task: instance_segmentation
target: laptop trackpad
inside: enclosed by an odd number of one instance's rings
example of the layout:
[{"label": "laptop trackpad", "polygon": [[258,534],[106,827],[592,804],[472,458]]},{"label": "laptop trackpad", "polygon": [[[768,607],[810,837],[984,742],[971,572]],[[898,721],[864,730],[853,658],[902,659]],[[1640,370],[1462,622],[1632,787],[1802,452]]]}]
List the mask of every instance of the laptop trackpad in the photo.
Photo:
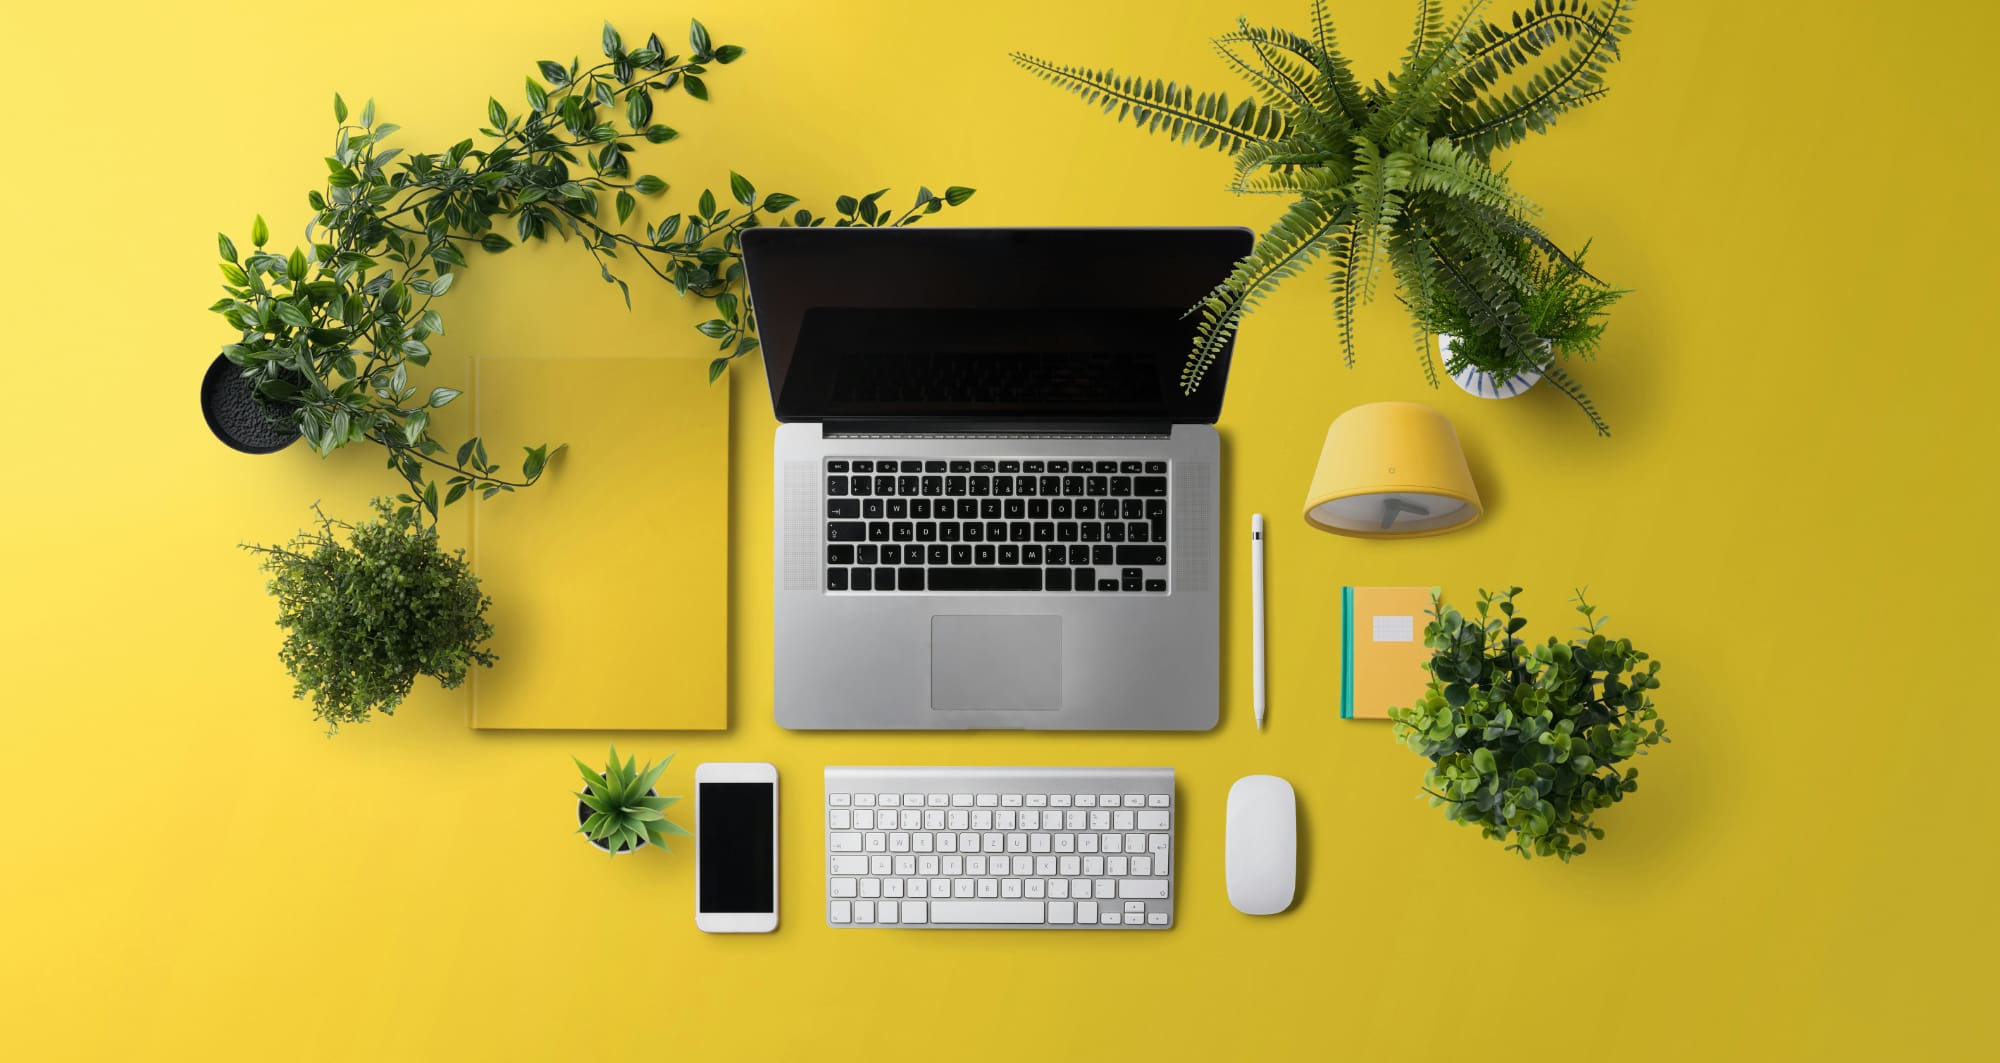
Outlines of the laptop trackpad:
[{"label": "laptop trackpad", "polygon": [[1052,710],[1061,708],[1062,656],[1061,617],[1052,615],[938,615],[931,618],[931,707],[938,710]]}]

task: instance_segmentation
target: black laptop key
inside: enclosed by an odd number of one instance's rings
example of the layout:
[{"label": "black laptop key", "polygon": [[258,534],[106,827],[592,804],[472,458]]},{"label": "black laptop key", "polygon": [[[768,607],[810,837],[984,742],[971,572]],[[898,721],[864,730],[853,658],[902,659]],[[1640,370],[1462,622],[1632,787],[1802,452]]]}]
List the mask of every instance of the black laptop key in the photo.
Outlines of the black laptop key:
[{"label": "black laptop key", "polygon": [[925,497],[909,500],[909,514],[912,519],[927,520],[931,518],[931,501]]},{"label": "black laptop key", "polygon": [[1036,493],[1045,496],[1054,496],[1061,493],[1061,477],[1045,475],[1038,478],[1036,486]]},{"label": "black laptop key", "polygon": [[1095,465],[1095,471],[1102,474],[1106,474],[1115,473],[1118,469],[1118,463],[1114,461],[1098,461]]},{"label": "black laptop key", "polygon": [[952,473],[969,473],[973,470],[971,461],[957,460],[949,462],[949,471]]},{"label": "black laptop key", "polygon": [[992,544],[982,543],[973,549],[973,561],[974,565],[989,566],[996,563],[996,548]]},{"label": "black laptop key", "polygon": [[848,492],[858,496],[865,496],[870,494],[870,477],[856,476],[850,479],[849,483]]},{"label": "black laptop key", "polygon": [[1148,499],[1145,504],[1145,518],[1151,520],[1163,520],[1167,516],[1166,503],[1163,499]]},{"label": "black laptop key", "polygon": [[1122,579],[1135,579],[1143,577],[1143,571],[1138,568],[1127,567],[1121,569],[1120,575]]},{"label": "black laptop key", "polygon": [[1135,494],[1141,497],[1164,497],[1167,493],[1167,478],[1163,476],[1140,476],[1133,481]]},{"label": "black laptop key", "polygon": [[1138,461],[1125,461],[1121,462],[1119,471],[1126,474],[1137,474],[1143,472],[1143,463]]},{"label": "black laptop key", "polygon": [[1090,548],[1079,545],[1068,547],[1068,563],[1072,566],[1085,566],[1090,564]]},{"label": "black laptop key", "polygon": [[868,460],[857,460],[852,463],[852,471],[858,473],[868,473],[873,471],[874,465],[872,461]]},{"label": "black laptop key", "polygon": [[827,514],[829,518],[838,519],[855,519],[860,517],[860,505],[859,500],[851,498],[832,498],[827,501]]},{"label": "black laptop key", "polygon": [[1073,571],[1074,589],[1078,591],[1092,591],[1096,589],[1096,574],[1094,569],[1088,568],[1078,568]]},{"label": "black laptop key", "polygon": [[1053,542],[1055,538],[1055,525],[1051,522],[1035,522],[1032,531],[1032,537],[1034,541],[1041,543]]},{"label": "black laptop key", "polygon": [[956,515],[958,519],[963,520],[979,519],[980,505],[977,500],[967,498],[958,500],[956,508]]},{"label": "black laptop key", "polygon": [[898,570],[898,591],[920,591],[924,589],[925,580],[924,576],[925,570],[921,568],[904,567]]},{"label": "black laptop key", "polygon": [[887,542],[890,538],[890,527],[887,521],[873,521],[868,523],[868,537],[870,542]]},{"label": "black laptop key", "polygon": [[1037,477],[1025,476],[1015,477],[1014,486],[1015,494],[1023,496],[1035,496],[1038,492],[1038,486]]},{"label": "black laptop key", "polygon": [[1065,460],[1052,460],[1047,463],[1047,471],[1051,473],[1067,473],[1070,469],[1070,463]]},{"label": "black laptop key", "polygon": [[1106,567],[1116,564],[1115,547],[1100,545],[1091,548],[1092,554],[1092,563],[1097,566]]},{"label": "black laptop key", "polygon": [[942,460],[931,460],[923,462],[923,471],[927,473],[934,473],[941,474],[947,471],[947,463]]},{"label": "black laptop key", "polygon": [[866,537],[866,525],[860,521],[829,521],[827,528],[827,541],[831,543],[850,543],[860,541]]},{"label": "black laptop key", "polygon": [[923,466],[923,462],[918,460],[906,460],[901,462],[900,470],[905,473],[916,473],[922,471]]},{"label": "black laptop key", "polygon": [[896,494],[896,477],[888,475],[877,475],[874,479],[873,494],[884,496]]},{"label": "black laptop key", "polygon": [[1149,520],[1151,528],[1151,538],[1153,542],[1164,543],[1167,539],[1167,521],[1163,518]]},{"label": "black laptop key", "polygon": [[1066,496],[1077,496],[1084,493],[1085,483],[1085,478],[1080,476],[1064,476],[1062,480],[1062,493]]},{"label": "black laptop key", "polygon": [[1020,472],[1020,465],[1018,461],[1010,460],[1003,460],[998,463],[998,472],[1002,473],[1011,474]]},{"label": "black laptop key", "polygon": [[855,591],[870,591],[873,587],[872,568],[854,568],[851,573],[850,588]]},{"label": "black laptop key", "polygon": [[880,547],[880,560],[883,565],[899,565],[903,563],[902,547],[894,544],[885,544]]},{"label": "black laptop key", "polygon": [[1117,563],[1122,566],[1161,566],[1167,563],[1166,549],[1163,545],[1149,544],[1147,545],[1123,545],[1115,548]]},{"label": "black laptop key", "polygon": [[1108,477],[1102,476],[1090,476],[1085,479],[1086,493],[1092,496],[1102,496],[1108,493]]},{"label": "black laptop key", "polygon": [[1034,544],[1028,544],[1020,548],[1021,563],[1028,565],[1041,565],[1043,561],[1042,547]]},{"label": "black laptop key", "polygon": [[914,541],[914,527],[912,522],[906,521],[899,521],[892,524],[892,538],[898,542],[909,542]]},{"label": "black laptop key", "polygon": [[850,544],[834,544],[828,546],[827,564],[832,565],[852,565],[854,561],[855,547]]},{"label": "black laptop key", "polygon": [[1118,475],[1110,478],[1110,494],[1115,497],[1126,497],[1131,495],[1133,491],[1133,477]]},{"label": "black laptop key", "polygon": [[1165,592],[1167,588],[1166,580],[1162,579],[1151,579],[1145,581],[1145,591],[1150,592]]},{"label": "black laptop key", "polygon": [[943,488],[944,477],[940,475],[926,475],[920,478],[920,493],[927,496],[936,496],[944,493]]},{"label": "black laptop key", "polygon": [[[1143,520],[1144,512],[1144,503],[1138,499],[1125,499],[1120,506],[1120,514],[1124,520],[1129,521]],[[1114,514],[1106,514],[1104,519],[1113,519]]]},{"label": "black laptop key", "polygon": [[1083,523],[1080,528],[1081,541],[1093,543],[1101,541],[1101,525],[1092,521]]},{"label": "black laptop key", "polygon": [[943,565],[948,563],[950,547],[943,544],[932,544],[927,549],[927,563],[933,565]]},{"label": "black laptop key", "polygon": [[997,560],[1000,565],[1016,565],[1021,564],[1020,547],[1010,543],[999,547]]},{"label": "black laptop key", "polygon": [[848,477],[841,475],[832,475],[827,478],[827,484],[826,493],[830,496],[839,496],[846,495],[848,491]]},{"label": "black laptop key", "polygon": [[1050,514],[1050,500],[1038,498],[1029,501],[1027,507],[1027,515],[1029,519],[1038,521],[1047,520]]},{"label": "black laptop key", "polygon": [[990,567],[986,568],[945,568],[929,570],[930,590],[949,592],[1003,591],[1038,591],[1043,589],[1042,569],[1021,567],[1009,568]]},{"label": "black laptop key", "polygon": [[849,463],[844,460],[829,460],[827,463],[827,471],[830,473],[845,473],[849,471]]},{"label": "black laptop key", "polygon": [[1046,571],[1045,591],[1069,591],[1072,585],[1071,580],[1071,571],[1066,568],[1053,568]]},{"label": "black laptop key", "polygon": [[1129,542],[1136,543],[1143,543],[1148,541],[1150,533],[1150,523],[1142,521],[1127,522],[1126,529],[1126,537]]},{"label": "black laptop key", "polygon": [[1145,463],[1145,472],[1148,474],[1165,474],[1167,471],[1167,464],[1162,461],[1150,461]]},{"label": "black laptop key", "polygon": [[1124,525],[1116,522],[1103,524],[1103,540],[1107,542],[1119,543],[1124,541]]},{"label": "black laptop key", "polygon": [[985,524],[985,540],[989,542],[1002,542],[1007,540],[1007,527],[1004,522],[996,521],[990,521]]},{"label": "black laptop key", "polygon": [[909,519],[909,499],[901,498],[893,498],[886,501],[886,515],[889,520],[904,520]]},{"label": "black laptop key", "polygon": [[916,475],[905,474],[897,478],[897,493],[906,496],[913,496],[919,493],[920,477]]},{"label": "black laptop key", "polygon": [[1041,461],[1024,461],[1022,464],[1022,472],[1032,474],[1038,474],[1043,472],[1045,468],[1045,463]]},{"label": "black laptop key", "polygon": [[895,568],[879,567],[875,569],[874,583],[876,591],[893,591],[896,587]]},{"label": "black laptop key", "polygon": [[1002,504],[999,499],[987,498],[979,501],[978,514],[980,519],[990,521],[1001,519],[1002,509]]},{"label": "black laptop key", "polygon": [[977,522],[968,522],[962,525],[962,534],[965,541],[974,543],[983,541],[984,533],[984,525]]},{"label": "black laptop key", "polygon": [[1022,498],[1011,498],[1004,501],[1004,518],[1011,521],[1025,519],[1027,514],[1027,504]]},{"label": "black laptop key", "polygon": [[992,492],[995,496],[1008,497],[1013,495],[1015,477],[1005,476],[997,476],[993,478]]},{"label": "black laptop key", "polygon": [[1075,500],[1074,505],[1075,518],[1079,520],[1093,520],[1097,518],[1098,507],[1096,501],[1087,498]]},{"label": "black laptop key", "polygon": [[1121,580],[1121,589],[1126,592],[1138,592],[1142,590],[1143,582],[1141,577],[1135,576],[1127,576]]},{"label": "black laptop key", "polygon": [[1053,519],[1062,520],[1073,519],[1073,503],[1071,499],[1063,498],[1050,501],[1050,514]]},{"label": "black laptop key", "polygon": [[935,522],[929,521],[920,521],[915,526],[917,542],[928,543],[937,541],[937,526]]},{"label": "black laptop key", "polygon": [[1031,525],[1025,521],[1018,521],[1008,524],[1008,540],[1015,542],[1028,542],[1031,538]]},{"label": "black laptop key", "polygon": [[846,568],[828,568],[827,573],[827,583],[826,590],[831,591],[845,591],[848,586],[848,574]]},{"label": "black laptop key", "polygon": [[992,492],[992,477],[982,475],[976,475],[969,478],[970,494],[977,497],[989,496]]},{"label": "black laptop key", "polygon": [[964,496],[968,491],[967,477],[956,475],[945,478],[945,494],[951,496]]},{"label": "black laptop key", "polygon": [[1078,538],[1078,524],[1066,521],[1056,524],[1057,540],[1063,542],[1075,542]]},{"label": "black laptop key", "polygon": [[863,566],[871,566],[877,564],[879,548],[873,544],[861,544],[855,547],[855,564]]},{"label": "black laptop key", "polygon": [[989,474],[994,472],[996,468],[996,463],[991,460],[978,460],[974,462],[973,471],[977,473],[984,473]]},{"label": "black laptop key", "polygon": [[948,543],[960,541],[960,525],[955,522],[946,521],[939,524],[938,536],[940,541]]},{"label": "black laptop key", "polygon": [[971,565],[973,556],[973,547],[965,544],[958,544],[950,547],[950,563],[956,565]]},{"label": "black laptop key", "polygon": [[1118,591],[1120,586],[1119,581],[1111,579],[1098,580],[1098,590],[1101,592],[1113,592]]},{"label": "black laptop key", "polygon": [[885,519],[885,507],[884,500],[872,497],[862,501],[862,518],[869,520]]}]

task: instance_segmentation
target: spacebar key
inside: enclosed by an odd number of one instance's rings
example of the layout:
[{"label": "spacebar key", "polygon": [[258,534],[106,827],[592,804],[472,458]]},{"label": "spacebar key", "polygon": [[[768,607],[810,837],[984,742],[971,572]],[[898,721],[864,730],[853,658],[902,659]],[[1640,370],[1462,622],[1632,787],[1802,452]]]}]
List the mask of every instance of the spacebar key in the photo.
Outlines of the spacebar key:
[{"label": "spacebar key", "polygon": [[1042,570],[1038,568],[939,568],[928,569],[928,589],[932,591],[1040,591],[1042,587]]},{"label": "spacebar key", "polygon": [[935,924],[1039,924],[1044,922],[1044,903],[1039,901],[999,901],[995,900],[939,901],[933,900],[930,909],[930,923]]}]

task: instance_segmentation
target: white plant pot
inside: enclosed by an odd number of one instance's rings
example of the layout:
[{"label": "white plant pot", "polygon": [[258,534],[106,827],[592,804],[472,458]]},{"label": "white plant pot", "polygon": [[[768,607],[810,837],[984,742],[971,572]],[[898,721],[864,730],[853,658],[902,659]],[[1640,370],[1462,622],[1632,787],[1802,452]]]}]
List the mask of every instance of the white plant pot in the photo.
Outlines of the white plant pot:
[{"label": "white plant pot", "polygon": [[[1469,394],[1486,399],[1502,399],[1514,397],[1524,393],[1538,383],[1543,374],[1540,370],[1526,370],[1504,380],[1497,379],[1490,373],[1469,366],[1451,377],[1454,383]],[[1440,360],[1443,360],[1456,338],[1448,334],[1438,334]],[[1547,351],[1551,348],[1545,341],[1543,350]]]}]

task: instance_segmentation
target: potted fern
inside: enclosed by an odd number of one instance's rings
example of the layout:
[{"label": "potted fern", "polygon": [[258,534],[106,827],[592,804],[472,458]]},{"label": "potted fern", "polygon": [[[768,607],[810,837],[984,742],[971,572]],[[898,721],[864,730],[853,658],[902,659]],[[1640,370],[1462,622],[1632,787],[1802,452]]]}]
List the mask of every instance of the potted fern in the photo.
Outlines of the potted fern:
[{"label": "potted fern", "polygon": [[[1490,0],[1469,0],[1449,19],[1437,0],[1419,0],[1415,28],[1400,65],[1382,81],[1364,85],[1340,51],[1324,0],[1312,0],[1310,34],[1252,27],[1247,21],[1213,41],[1225,61],[1250,84],[1255,97],[1238,102],[1171,81],[1057,64],[1025,53],[1013,53],[1015,63],[1142,129],[1235,156],[1234,192],[1286,196],[1293,201],[1242,262],[1191,312],[1199,319],[1180,385],[1192,393],[1242,320],[1273,288],[1323,256],[1328,263],[1345,363],[1355,359],[1353,311],[1376,294],[1382,266],[1388,265],[1408,302],[1464,319],[1463,334],[1521,364],[1541,359],[1546,348],[1530,306],[1535,296],[1519,265],[1521,244],[1569,268],[1576,264],[1540,227],[1538,207],[1514,190],[1491,157],[1604,93],[1604,75],[1628,30],[1632,0],[1542,0],[1502,21],[1484,18]],[[1597,417],[1563,367],[1546,362],[1540,369],[1552,385]],[[1429,383],[1438,386],[1428,337],[1420,330],[1417,343]]]},{"label": "potted fern", "polygon": [[621,762],[612,744],[604,771],[596,771],[572,757],[584,780],[584,789],[577,793],[579,830],[591,844],[613,856],[650,844],[664,851],[671,851],[665,840],[668,835],[688,836],[689,832],[665,817],[665,810],[680,800],[679,796],[659,796],[654,785],[673,759],[671,755],[656,765],[637,766],[634,757]]}]

